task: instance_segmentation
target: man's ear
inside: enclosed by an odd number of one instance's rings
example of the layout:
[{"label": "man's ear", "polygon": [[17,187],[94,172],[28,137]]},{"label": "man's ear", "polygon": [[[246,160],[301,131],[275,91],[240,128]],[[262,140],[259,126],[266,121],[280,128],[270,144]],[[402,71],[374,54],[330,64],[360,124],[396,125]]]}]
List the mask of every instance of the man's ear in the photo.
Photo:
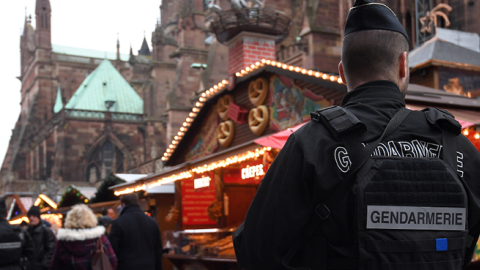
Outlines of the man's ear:
[{"label": "man's ear", "polygon": [[343,65],[343,64],[341,60],[338,65],[339,73],[342,80],[345,85],[346,83],[346,81],[344,72]]},{"label": "man's ear", "polygon": [[400,55],[399,60],[399,71],[398,76],[399,74],[399,79],[405,79],[403,78],[407,77],[408,68],[408,53],[405,51]]}]

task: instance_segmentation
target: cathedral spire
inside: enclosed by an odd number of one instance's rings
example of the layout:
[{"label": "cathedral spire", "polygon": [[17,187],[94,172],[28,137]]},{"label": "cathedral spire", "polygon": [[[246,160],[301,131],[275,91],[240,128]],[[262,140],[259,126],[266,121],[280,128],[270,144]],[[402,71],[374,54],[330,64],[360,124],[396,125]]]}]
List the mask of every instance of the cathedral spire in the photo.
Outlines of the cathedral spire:
[{"label": "cathedral spire", "polygon": [[36,5],[35,12],[36,18],[35,45],[42,48],[51,48],[51,8],[49,0],[36,0]]},{"label": "cathedral spire", "polygon": [[119,35],[117,32],[117,56],[116,60],[120,60],[120,44],[119,39]]},{"label": "cathedral spire", "polygon": [[151,54],[148,44],[145,37],[144,37],[141,48],[138,52],[139,56],[140,55],[150,56]]},{"label": "cathedral spire", "polygon": [[50,1],[48,0],[36,0],[36,6],[35,10],[36,18],[36,28],[39,29],[51,30],[51,24],[50,26],[51,18],[51,10]]},{"label": "cathedral spire", "polygon": [[31,17],[30,15],[30,21],[29,18],[27,11],[27,7],[25,7],[25,14],[24,29],[24,34],[26,30],[26,28],[30,25]]}]

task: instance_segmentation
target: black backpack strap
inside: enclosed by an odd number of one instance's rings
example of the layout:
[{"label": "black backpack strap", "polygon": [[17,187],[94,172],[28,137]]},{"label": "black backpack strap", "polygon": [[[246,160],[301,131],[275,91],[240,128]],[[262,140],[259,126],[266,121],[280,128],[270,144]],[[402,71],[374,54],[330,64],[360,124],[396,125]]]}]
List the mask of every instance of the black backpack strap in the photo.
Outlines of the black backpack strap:
[{"label": "black backpack strap", "polygon": [[[293,270],[306,270],[309,269],[305,267],[299,268],[294,268],[289,266],[300,247],[317,231],[323,222],[329,218],[331,210],[338,204],[348,191],[355,177],[356,173],[369,158],[382,139],[392,134],[402,123],[411,111],[405,108],[401,108],[390,121],[383,133],[377,140],[369,144],[354,155],[352,159],[349,175],[335,187],[328,198],[322,203],[316,206],[315,212],[305,226],[303,232],[302,237],[298,237],[282,260],[283,267]],[[349,146],[355,149],[359,149],[363,146],[358,141],[358,132],[351,132],[349,133],[343,133],[349,135],[341,136],[348,150],[353,151],[348,148]],[[346,111],[343,107],[342,111]]]},{"label": "black backpack strap", "polygon": [[[401,108],[395,115],[388,124],[382,135],[375,141],[369,144],[352,156],[351,163],[350,172],[348,176],[336,186],[331,194],[324,203],[317,206],[316,211],[322,220],[327,219],[330,213],[330,209],[337,205],[342,198],[347,193],[352,180],[355,179],[355,174],[369,158],[378,145],[384,137],[387,137],[393,133],[402,123],[411,111],[405,108]],[[358,149],[362,146],[358,141],[358,134],[350,134],[347,136],[343,137],[347,149],[354,153],[349,147]]]}]

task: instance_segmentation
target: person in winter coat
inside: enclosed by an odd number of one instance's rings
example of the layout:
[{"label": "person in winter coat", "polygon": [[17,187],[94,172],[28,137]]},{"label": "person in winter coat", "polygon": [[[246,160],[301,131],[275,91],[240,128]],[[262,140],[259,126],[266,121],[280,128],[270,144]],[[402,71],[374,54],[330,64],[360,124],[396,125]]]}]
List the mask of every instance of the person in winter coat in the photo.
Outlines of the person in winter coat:
[{"label": "person in winter coat", "polygon": [[28,234],[19,226],[10,225],[8,221],[5,219],[7,211],[4,199],[0,199],[0,270],[23,270],[23,263],[24,259],[28,259],[32,257],[34,253],[34,249],[33,242]]},{"label": "person in winter coat", "polygon": [[123,207],[118,218],[113,221],[110,233],[108,237],[118,258],[118,270],[129,270],[133,269],[152,270],[162,270],[162,245],[160,231],[158,225],[154,219],[146,215],[140,208],[138,204],[138,198],[136,194],[125,194],[120,199]]},{"label": "person in winter coat", "polygon": [[71,269],[80,270],[88,270],[92,269],[92,258],[97,248],[98,241],[101,241],[104,251],[108,257],[113,269],[117,268],[117,259],[108,239],[104,236],[105,228],[102,226],[97,226],[97,219],[91,210],[85,205],[75,205],[67,215],[64,228],[58,230],[57,237],[57,241],[52,259],[50,265],[50,270],[67,270]]},{"label": "person in winter coat", "polygon": [[55,245],[55,236],[52,230],[51,230],[44,225],[40,217],[40,209],[36,206],[32,206],[29,210],[27,214],[29,221],[29,225],[28,232],[32,238],[34,243],[35,248],[35,252],[32,260],[28,261],[27,266],[27,270],[45,270],[47,269],[53,253]]},{"label": "person in winter coat", "polygon": [[106,216],[99,217],[98,220],[98,225],[104,226],[105,228],[105,235],[108,236],[110,232],[111,226],[111,222],[112,224],[113,220],[110,216],[104,215]]}]

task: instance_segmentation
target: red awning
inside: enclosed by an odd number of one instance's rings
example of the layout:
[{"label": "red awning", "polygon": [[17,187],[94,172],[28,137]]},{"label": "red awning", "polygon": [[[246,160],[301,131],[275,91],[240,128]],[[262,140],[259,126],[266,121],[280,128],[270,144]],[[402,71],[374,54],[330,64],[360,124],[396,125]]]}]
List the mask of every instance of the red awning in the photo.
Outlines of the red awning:
[{"label": "red awning", "polygon": [[289,136],[295,131],[305,124],[306,123],[304,123],[291,128],[289,128],[283,131],[278,132],[272,135],[266,136],[253,141],[257,144],[258,144],[262,146],[275,148],[280,149],[282,149],[286,142]]},{"label": "red awning", "polygon": [[[286,130],[278,132],[272,135],[266,136],[253,141],[262,146],[275,148],[279,149],[283,148],[284,145],[291,134],[305,124],[304,123],[291,128],[289,128]],[[463,128],[476,125],[480,125],[480,112],[471,111],[456,109],[448,109],[455,117],[457,121],[461,124]],[[414,110],[420,110],[424,109],[424,107],[416,105],[407,104],[407,108]]]}]

